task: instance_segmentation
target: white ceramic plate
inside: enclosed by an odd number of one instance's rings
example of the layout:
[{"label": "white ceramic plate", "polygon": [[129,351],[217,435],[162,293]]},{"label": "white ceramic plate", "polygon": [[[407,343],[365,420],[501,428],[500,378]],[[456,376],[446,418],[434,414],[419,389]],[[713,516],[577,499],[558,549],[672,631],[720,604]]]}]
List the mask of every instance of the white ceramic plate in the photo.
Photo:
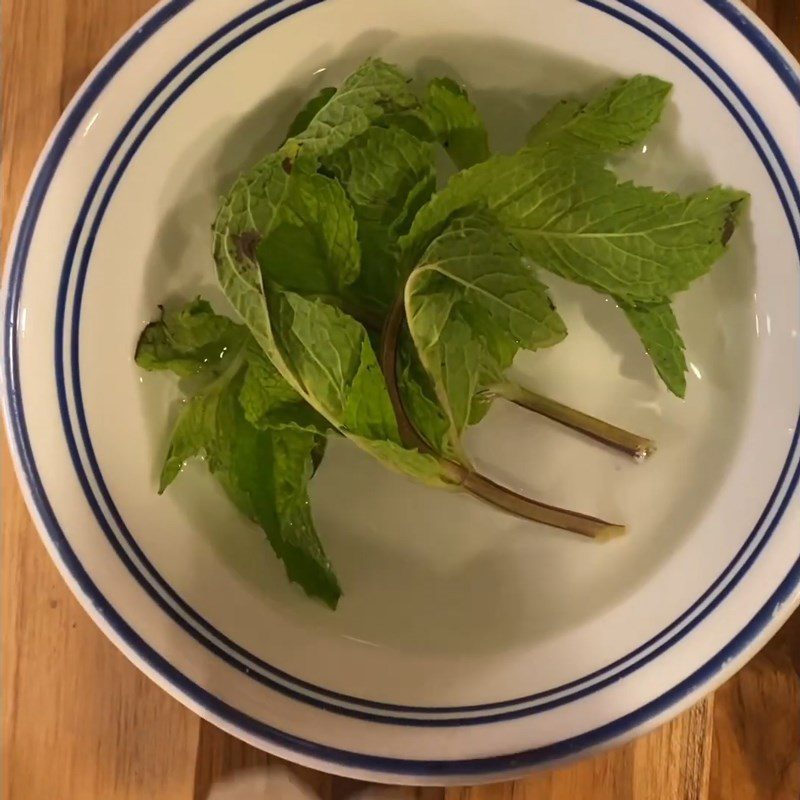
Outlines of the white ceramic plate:
[{"label": "white ceramic plate", "polygon": [[[78,92],[45,150],[23,206],[4,279],[4,404],[16,465],[44,541],[70,586],[107,635],[146,673],[200,714],[253,744],[322,769],[379,780],[421,783],[470,782],[512,775],[630,737],[672,716],[724,679],[769,636],[798,600],[800,530],[796,497],[800,303],[800,76],[790,56],[744,8],[727,0],[381,0],[299,0],[167,0],[126,36]],[[722,262],[677,304],[693,368],[686,402],[668,397],[613,303],[552,281],[571,334],[563,347],[519,362],[523,379],[599,415],[656,437],[661,449],[647,465],[635,465],[499,403],[470,442],[485,469],[545,500],[627,521],[630,535],[602,546],[503,516],[464,496],[436,493],[391,474],[345,444],[336,441],[312,487],[315,518],[346,593],[334,615],[289,585],[258,531],[238,517],[201,466],[189,470],[163,498],[155,495],[155,475],[177,394],[170,378],[140,374],[131,361],[137,334],[161,302],[192,297],[200,285],[217,300],[208,238],[217,198],[237,173],[277,142],[300,103],[320,86],[336,83],[370,53],[396,61],[420,77],[447,71],[470,86],[498,149],[515,148],[532,118],[555,96],[590,93],[616,75],[650,72],[675,82],[673,100],[657,133],[618,169],[644,183],[688,191],[719,181],[750,191],[752,207]]]}]

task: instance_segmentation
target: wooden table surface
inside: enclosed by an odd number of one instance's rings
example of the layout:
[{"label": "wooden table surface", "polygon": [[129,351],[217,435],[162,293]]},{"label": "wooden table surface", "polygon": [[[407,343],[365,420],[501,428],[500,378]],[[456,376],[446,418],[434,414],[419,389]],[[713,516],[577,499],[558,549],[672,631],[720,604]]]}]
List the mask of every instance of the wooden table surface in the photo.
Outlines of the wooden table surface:
[{"label": "wooden table surface", "polygon": [[[272,758],[241,743],[198,718],[149,681],[108,642],[70,594],[40,542],[27,513],[5,452],[2,465],[3,563],[3,799],[12,800],[204,800],[214,782],[243,768],[271,763]],[[772,642],[725,686],[671,723],[640,740],[597,757],[518,782],[473,789],[405,790],[408,797],[442,800],[795,800],[800,796],[800,622],[798,613]],[[88,72],[120,35],[152,5],[152,0],[6,0],[1,11],[4,64],[2,106],[3,249],[26,182],[48,133]],[[800,57],[800,0],[750,0],[750,4]],[[362,787],[349,781],[292,767],[325,798],[346,798]]]}]

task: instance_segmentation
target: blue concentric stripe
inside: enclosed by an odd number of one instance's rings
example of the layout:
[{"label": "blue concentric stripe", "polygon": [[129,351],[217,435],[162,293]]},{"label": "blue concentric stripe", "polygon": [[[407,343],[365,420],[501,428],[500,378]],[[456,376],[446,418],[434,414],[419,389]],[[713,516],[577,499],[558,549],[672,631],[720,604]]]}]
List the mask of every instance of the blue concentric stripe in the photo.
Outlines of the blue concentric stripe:
[{"label": "blue concentric stripe", "polygon": [[[339,764],[399,774],[452,775],[473,775],[490,771],[520,768],[569,754],[617,737],[665,710],[706,681],[759,634],[777,608],[795,592],[800,578],[800,562],[795,564],[767,604],[721,652],[676,687],[635,712],[584,735],[543,748],[512,755],[465,761],[422,762],[380,758],[330,748],[294,738],[226,706],[175,670],[137,636],[106,601],[81,566],[58,525],[38,475],[27,434],[20,393],[16,327],[24,266],[42,201],[72,133],[92,103],[121,66],[156,31],[193,0],[172,0],[160,8],[135,35],[123,44],[85,90],[60,127],[34,181],[29,202],[18,229],[7,285],[6,330],[4,334],[6,394],[5,400],[16,453],[38,513],[63,562],[96,608],[120,636],[156,671],[205,708],[254,735],[299,753]],[[764,35],[745,19],[736,23],[800,100],[800,85],[792,68],[770,44],[771,50],[761,46]],[[797,480],[796,472],[788,477],[797,442],[795,435],[790,454],[770,503],[778,506],[765,511],[760,524],[772,515],[767,534],[771,533],[789,501]],[[613,8],[595,0],[579,0],[606,13],[610,13],[666,47],[699,74],[698,70],[663,37]],[[627,6],[647,16],[657,25],[675,35],[674,28],[636,3],[620,0]],[[736,92],[735,84],[694,44],[692,48]],[[757,556],[768,536],[764,536],[749,554],[739,575],[743,574]],[[774,141],[751,106],[745,104],[766,140],[774,148]],[[700,76],[736,117],[737,113],[707,77]],[[736,9],[720,0],[705,0],[724,14]],[[783,173],[795,201],[799,194],[788,170]],[[787,197],[781,197],[796,239],[798,231],[791,216]],[[78,378],[77,351],[73,350],[73,379]],[[782,170],[788,169],[779,151],[774,154]],[[761,156],[765,158],[752,134],[746,131]],[[72,334],[77,339],[77,324],[74,316]],[[766,159],[765,164],[775,182],[775,175]],[[787,81],[786,74],[795,75],[795,82]],[[491,705],[498,707],[520,700]],[[299,3],[293,10],[309,5]],[[363,704],[355,697],[346,699]],[[322,690],[327,697],[338,697]],[[778,182],[775,190],[783,194]]]},{"label": "blue concentric stripe", "polygon": [[789,62],[783,55],[772,39],[751,20],[747,9],[742,5],[738,5],[730,0],[703,0],[707,5],[714,9],[740,32],[754,47],[772,68],[796,100],[800,104],[800,72],[796,69],[796,65]]}]

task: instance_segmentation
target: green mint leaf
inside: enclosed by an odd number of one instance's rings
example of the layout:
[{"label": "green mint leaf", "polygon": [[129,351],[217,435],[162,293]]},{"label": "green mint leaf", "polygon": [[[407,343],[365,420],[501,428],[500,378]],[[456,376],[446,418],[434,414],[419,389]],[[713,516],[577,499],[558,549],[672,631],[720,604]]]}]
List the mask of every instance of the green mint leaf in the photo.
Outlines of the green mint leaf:
[{"label": "green mint leaf", "polygon": [[387,115],[399,113],[417,106],[419,101],[409,87],[407,79],[399,69],[377,58],[368,60],[353,73],[326,102],[322,103],[310,120],[303,119],[298,126],[305,124],[303,130],[290,138],[284,146],[283,153],[292,153],[299,147],[307,157],[321,158],[338,150],[373,124]]},{"label": "green mint leaf", "polygon": [[309,300],[298,295],[272,289],[268,301],[275,342],[283,360],[315,406],[340,432],[392,468],[435,485],[441,485],[446,480],[436,459],[402,447],[389,395],[368,335],[362,325],[338,309],[320,300]]},{"label": "green mint leaf", "polygon": [[433,151],[430,145],[397,128],[383,128],[373,126],[323,162],[325,168],[341,182],[354,208],[362,259],[360,276],[347,290],[356,305],[362,305],[381,314],[385,314],[399,286],[398,258],[398,237],[407,232],[416,213],[432,196],[436,181]]},{"label": "green mint leaf", "polygon": [[397,357],[397,381],[403,407],[416,430],[434,451],[452,460],[458,458],[450,443],[450,427],[449,422],[440,405],[430,378],[423,367],[409,333],[405,332],[400,341]]},{"label": "green mint leaf", "polygon": [[315,453],[319,447],[319,437],[306,431],[288,429],[260,430],[249,425],[238,399],[236,381],[231,381],[218,390],[193,397],[183,409],[174,430],[161,478],[160,492],[174,479],[188,458],[203,455],[210,471],[222,485],[236,506],[263,529],[274,551],[283,562],[288,576],[310,595],[321,599],[332,608],[336,607],[342,592],[314,528],[310,512],[307,483],[313,473]]},{"label": "green mint leaf", "polygon": [[457,167],[463,169],[486,160],[490,155],[487,131],[475,107],[469,98],[465,89],[450,78],[437,78],[429,82],[423,102],[422,113],[435,139],[441,143]]},{"label": "green mint leaf", "polygon": [[146,326],[138,341],[135,354],[136,364],[147,370],[170,370],[182,378],[202,374],[214,375],[222,371],[229,357],[240,350],[246,330],[228,318],[215,314],[209,303],[198,298],[179,309],[162,311],[161,319]]},{"label": "green mint leaf", "polygon": [[675,315],[671,305],[666,302],[650,306],[637,306],[622,305],[622,309],[638,334],[659,375],[672,393],[681,398],[685,396],[687,367],[684,350],[684,343],[681,337]]},{"label": "green mint leaf", "polygon": [[395,235],[406,232],[419,208],[432,192],[435,181],[434,155],[430,146],[398,128],[384,128],[375,126],[370,128],[323,163],[343,185],[351,202],[366,217],[383,222]]},{"label": "green mint leaf", "polygon": [[259,345],[287,382],[337,430],[391,467],[438,485],[449,482],[435,458],[402,448],[388,393],[367,333],[359,323],[333,306],[318,299],[311,300],[264,282],[260,267],[248,249],[241,246],[241,234],[249,224],[248,216],[230,195],[223,203],[214,226],[214,252],[219,282],[228,299],[247,325]]},{"label": "green mint leaf", "polygon": [[446,486],[452,482],[436,458],[403,447],[386,386],[368,335],[363,326],[337,308],[319,300],[309,300],[298,295],[272,290],[267,301],[273,322],[275,340],[285,363],[290,364],[295,377],[313,399],[322,414],[346,436],[390,468],[434,486]]},{"label": "green mint leaf", "polygon": [[137,347],[137,364],[148,370],[171,370],[181,377],[207,377],[202,390],[184,404],[172,435],[169,450],[162,469],[159,491],[163,492],[191,457],[204,456],[208,467],[240,510],[263,527],[273,548],[285,564],[288,576],[302,585],[306,591],[335,607],[340,591],[315,532],[308,508],[307,483],[322,455],[328,424],[283,380],[258,347],[246,327],[215,313],[209,303],[199,298],[180,308],[163,311],[160,320],[145,327]]},{"label": "green mint leaf", "polygon": [[[568,123],[573,122],[578,114],[584,109],[584,104],[574,99],[563,99],[554,104],[539,121],[533,125],[526,138],[526,144],[532,146],[549,143],[563,134]],[[564,137],[565,141],[569,139],[568,135]]]},{"label": "green mint leaf", "polygon": [[199,298],[180,308],[163,311],[160,320],[145,327],[135,351],[137,364],[146,370],[170,370],[180,377],[206,377],[205,385],[195,380],[189,385],[195,389],[208,389],[210,381],[226,383],[242,372],[239,400],[249,423],[260,429],[291,427],[327,434],[331,428],[281,376],[244,326],[215,313],[208,302]]},{"label": "green mint leaf", "polygon": [[570,152],[553,144],[527,148],[512,156],[496,156],[456,175],[418,214],[410,232],[402,241],[406,262],[412,263],[455,211],[482,202],[515,237],[535,263],[567,278],[613,295],[630,304],[660,302],[704,275],[723,253],[746,193],[717,186],[687,197],[618,182],[612,172],[604,168],[595,155]]},{"label": "green mint leaf", "polygon": [[420,105],[407,111],[387,116],[380,124],[395,126],[404,130],[419,140],[437,142],[442,145],[458,169],[470,167],[487,159],[490,155],[487,132],[477,110],[470,100],[465,89],[450,78],[437,78],[430,81]]},{"label": "green mint leaf", "polygon": [[[575,100],[566,100],[555,105],[532,129],[527,140],[529,145],[551,142],[559,146],[597,152],[601,156],[628,147],[641,141],[658,121],[671,88],[670,84],[653,77],[640,75],[628,80],[620,81],[595,100],[585,105]],[[672,392],[682,397],[686,388],[684,346],[678,331],[677,322],[668,303],[637,308],[620,300],[621,305],[640,336],[659,374]]]},{"label": "green mint leaf", "polygon": [[[186,462],[192,458],[205,456],[212,437],[216,432],[216,420],[219,391],[205,396],[201,395],[187,402],[182,408],[171,436],[169,447],[159,478],[159,494],[162,494],[181,472]],[[212,442],[210,450],[215,449]]]},{"label": "green mint leaf", "polygon": [[336,87],[325,87],[320,90],[318,94],[311,98],[298,113],[290,124],[287,132],[286,139],[294,138],[305,132],[313,120],[322,109],[336,93]]},{"label": "green mint leaf", "polygon": [[285,157],[274,153],[236,181],[225,202],[226,212],[238,222],[236,246],[258,260],[265,277],[293,290],[315,293],[338,293],[358,277],[360,256],[352,207],[338,182],[321,175],[308,172]]},{"label": "green mint leaf", "polygon": [[399,440],[396,422],[377,362],[365,328],[338,309],[320,300],[309,300],[296,294],[275,290],[270,293],[268,300],[275,341],[285,360],[293,365],[292,373],[301,385],[314,395],[315,401],[328,419],[337,420],[337,427],[371,439]]},{"label": "green mint leaf", "polygon": [[256,428],[263,430],[269,429],[292,428],[318,433],[324,437],[331,429],[327,421],[307,403],[283,378],[249,333],[245,356],[246,367],[239,393],[239,400],[248,422]]},{"label": "green mint leaf", "polygon": [[526,140],[530,146],[556,142],[559,146],[603,153],[612,153],[641,142],[659,120],[671,88],[671,84],[651,76],[639,75],[629,79],[619,81],[594,100],[584,105],[574,100],[566,100],[556,104],[531,130]]},{"label": "green mint leaf", "polygon": [[474,212],[454,217],[445,229],[430,245],[406,283],[405,300],[408,325],[421,361],[432,380],[437,398],[449,421],[451,445],[458,451],[461,434],[472,419],[474,398],[478,392],[497,382],[520,348],[535,349],[551,346],[562,340],[566,334],[566,328],[555,310],[544,285],[537,280],[532,269],[506,233],[488,213]]}]

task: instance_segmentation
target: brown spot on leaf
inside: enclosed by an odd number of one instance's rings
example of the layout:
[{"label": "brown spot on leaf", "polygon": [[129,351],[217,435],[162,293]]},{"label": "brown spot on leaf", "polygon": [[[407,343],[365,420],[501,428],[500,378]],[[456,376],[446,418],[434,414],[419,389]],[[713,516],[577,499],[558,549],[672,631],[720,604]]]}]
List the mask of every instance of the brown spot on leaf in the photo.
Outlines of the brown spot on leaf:
[{"label": "brown spot on leaf", "polygon": [[740,204],[738,200],[730,204],[729,213],[726,219],[722,230],[721,239],[721,244],[726,245],[731,237],[735,229],[736,219],[735,219],[737,210]]},{"label": "brown spot on leaf", "polygon": [[243,260],[248,260],[252,262],[256,262],[256,248],[261,240],[261,235],[256,231],[246,231],[234,238],[240,258]]}]

